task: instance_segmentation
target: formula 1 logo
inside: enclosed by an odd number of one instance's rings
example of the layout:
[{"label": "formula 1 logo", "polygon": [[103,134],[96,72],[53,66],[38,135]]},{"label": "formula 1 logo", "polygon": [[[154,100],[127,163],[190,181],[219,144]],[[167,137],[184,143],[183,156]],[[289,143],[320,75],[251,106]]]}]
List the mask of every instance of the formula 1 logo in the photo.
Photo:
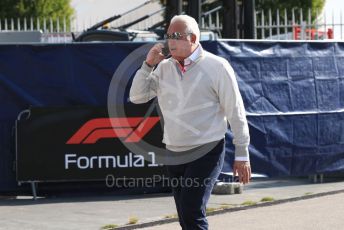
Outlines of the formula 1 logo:
[{"label": "formula 1 logo", "polygon": [[95,144],[98,140],[108,138],[124,138],[124,142],[130,142],[128,143],[138,142],[153,128],[160,119],[159,117],[132,117],[128,118],[127,117],[123,118],[98,118],[87,121],[65,144]]}]

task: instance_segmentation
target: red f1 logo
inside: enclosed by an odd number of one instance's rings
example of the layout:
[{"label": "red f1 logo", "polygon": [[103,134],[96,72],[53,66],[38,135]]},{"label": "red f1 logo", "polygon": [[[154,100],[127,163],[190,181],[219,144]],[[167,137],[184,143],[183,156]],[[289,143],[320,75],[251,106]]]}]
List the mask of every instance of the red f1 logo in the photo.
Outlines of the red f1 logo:
[{"label": "red f1 logo", "polygon": [[125,138],[123,142],[139,142],[155,125],[160,119],[159,117],[149,117],[145,118],[141,117],[133,117],[129,118],[98,118],[90,120],[83,125],[67,142],[66,144],[94,144],[99,140],[105,138]]}]

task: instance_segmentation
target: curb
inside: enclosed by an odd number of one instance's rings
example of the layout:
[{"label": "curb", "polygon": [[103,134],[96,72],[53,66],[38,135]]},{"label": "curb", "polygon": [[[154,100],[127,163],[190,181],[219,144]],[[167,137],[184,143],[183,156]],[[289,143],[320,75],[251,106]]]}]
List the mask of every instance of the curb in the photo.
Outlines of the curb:
[{"label": "curb", "polygon": [[[340,190],[337,190],[333,191],[314,194],[297,197],[279,200],[268,202],[261,203],[253,205],[247,206],[238,207],[221,209],[222,210],[216,210],[212,212],[207,214],[207,216],[211,216],[221,214],[234,212],[251,209],[276,205],[303,200],[311,199],[335,194],[344,193],[344,189]],[[168,218],[170,219],[165,219],[154,221],[143,223],[132,225],[123,226],[115,228],[109,229],[110,230],[127,230],[138,229],[148,227],[152,227],[154,226],[166,224],[174,222],[178,222],[178,218]]]}]

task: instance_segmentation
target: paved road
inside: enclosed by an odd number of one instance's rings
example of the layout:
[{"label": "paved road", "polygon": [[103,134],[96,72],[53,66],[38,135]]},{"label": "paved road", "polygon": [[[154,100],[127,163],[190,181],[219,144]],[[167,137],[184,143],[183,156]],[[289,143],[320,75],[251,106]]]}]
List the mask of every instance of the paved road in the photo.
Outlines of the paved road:
[{"label": "paved road", "polygon": [[[245,230],[249,229],[254,230],[314,230],[330,230],[343,229],[344,223],[344,193],[326,196],[276,205],[245,210],[236,212],[217,215],[209,217],[210,230],[225,230],[223,229]],[[171,230],[180,229],[179,224],[175,223],[174,223],[148,228],[144,228],[141,230]]]},{"label": "paved road", "polygon": [[[19,197],[16,199],[0,200],[0,229],[13,230],[21,229],[30,230],[73,230],[77,229],[90,230],[98,230],[103,226],[109,224],[125,225],[130,217],[137,217],[140,223],[166,219],[163,217],[176,213],[175,205],[171,194],[155,194],[147,195],[116,196],[112,195],[99,195],[76,197],[71,197],[41,198],[36,201],[32,201],[30,197]],[[344,187],[344,181],[342,180],[320,184],[311,184],[307,179],[288,178],[284,179],[272,179],[256,180],[246,186],[242,194],[230,195],[212,195],[209,202],[208,207],[213,208],[217,208],[224,204],[232,205],[236,206],[245,201],[259,201],[264,197],[268,196],[273,198],[279,200],[303,196],[310,193],[314,194],[342,190]],[[230,222],[240,219],[230,217],[237,214],[232,213],[229,218]],[[221,221],[215,221],[215,223],[228,223]],[[223,229],[232,229],[227,226]]]}]

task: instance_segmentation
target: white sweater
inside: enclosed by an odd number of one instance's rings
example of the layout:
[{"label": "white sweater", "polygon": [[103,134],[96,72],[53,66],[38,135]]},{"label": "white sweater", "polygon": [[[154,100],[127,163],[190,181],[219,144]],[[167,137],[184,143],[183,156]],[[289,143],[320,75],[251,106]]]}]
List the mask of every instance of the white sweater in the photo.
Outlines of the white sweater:
[{"label": "white sweater", "polygon": [[228,121],[234,136],[233,141],[235,148],[235,156],[236,160],[249,160],[248,146],[250,140],[248,127],[243,102],[239,90],[234,71],[226,59],[214,55],[206,51],[205,52],[199,44],[197,51],[197,58],[188,67],[185,72],[181,71],[179,67],[179,63],[173,58],[166,59],[161,62],[154,71],[144,62],[141,68],[137,72],[133,80],[130,92],[130,100],[134,103],[145,103],[157,96],[159,105],[164,119],[164,128],[163,143],[165,143],[167,148],[173,151],[185,151],[201,145],[222,139],[227,131],[227,121]]}]

